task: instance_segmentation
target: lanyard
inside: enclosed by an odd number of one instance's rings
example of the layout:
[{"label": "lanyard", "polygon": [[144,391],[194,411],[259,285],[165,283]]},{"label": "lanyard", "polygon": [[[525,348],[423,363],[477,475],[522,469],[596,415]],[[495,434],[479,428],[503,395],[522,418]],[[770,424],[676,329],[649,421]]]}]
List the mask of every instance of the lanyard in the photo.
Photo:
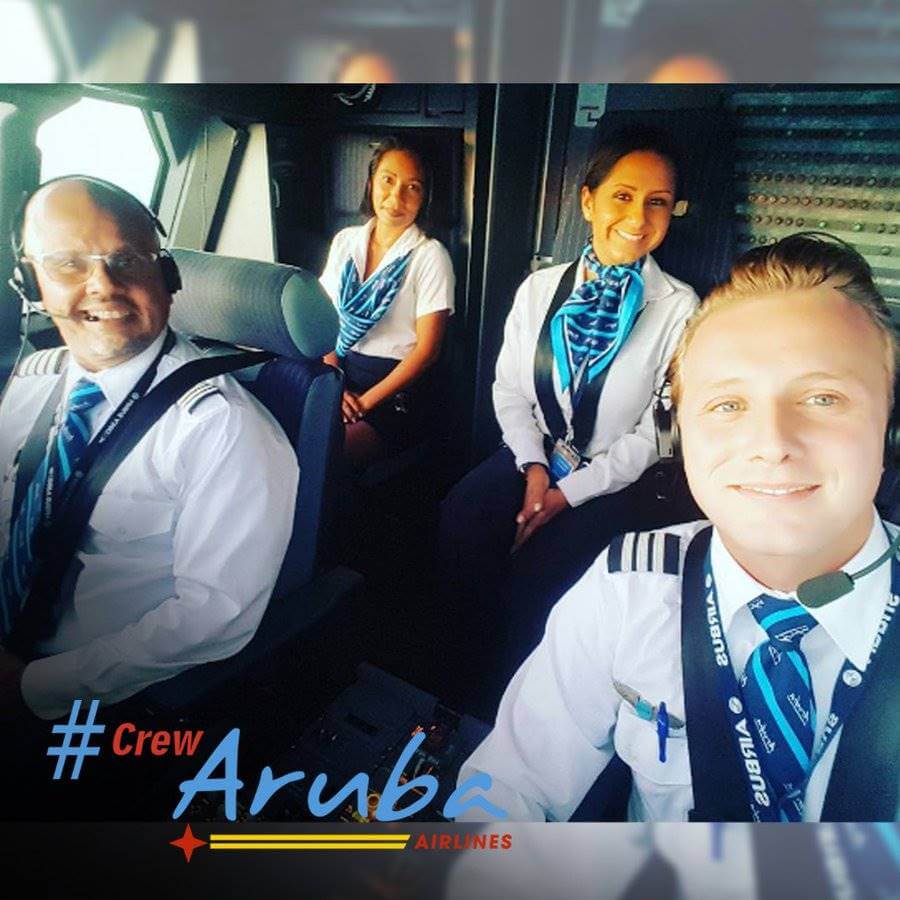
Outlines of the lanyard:
[{"label": "lanyard", "polygon": [[[549,435],[554,442],[561,439],[580,456],[590,441],[595,431],[599,405],[606,379],[614,361],[610,361],[595,377],[586,383],[583,377],[579,378],[577,398],[564,413],[554,382],[555,361],[552,349],[551,324],[555,315],[574,290],[575,277],[580,261],[575,261],[566,269],[561,277],[543,322],[535,350],[533,376],[536,397],[545,421]],[[632,332],[643,310],[643,306],[636,314],[631,327]]]},{"label": "lanyard", "polygon": [[161,359],[171,350],[175,343],[175,336],[173,331],[167,327],[166,336],[159,352],[129,393],[116,409],[99,432],[87,445],[58,496],[54,492],[54,484],[56,477],[55,467],[51,467],[48,475],[44,498],[43,523],[45,527],[49,526],[55,516],[90,469],[101,448],[126,419],[136,403],[147,391],[155,378]]},{"label": "lanyard", "polygon": [[[742,761],[749,796],[750,808],[754,821],[779,821],[779,812],[774,802],[774,795],[762,772],[759,736],[743,711],[743,696],[734,673],[721,620],[715,583],[710,562],[710,551],[706,552],[704,564],[705,603],[708,632],[717,665],[719,693],[731,726],[731,732],[739,757]],[[811,760],[810,775],[841,726],[851,714],[863,693],[867,674],[900,604],[900,560],[895,556],[892,560],[891,593],[883,613],[865,672],[861,672],[845,659],[834,688],[831,706],[822,736]],[[809,777],[798,787],[797,796],[802,799]]]}]

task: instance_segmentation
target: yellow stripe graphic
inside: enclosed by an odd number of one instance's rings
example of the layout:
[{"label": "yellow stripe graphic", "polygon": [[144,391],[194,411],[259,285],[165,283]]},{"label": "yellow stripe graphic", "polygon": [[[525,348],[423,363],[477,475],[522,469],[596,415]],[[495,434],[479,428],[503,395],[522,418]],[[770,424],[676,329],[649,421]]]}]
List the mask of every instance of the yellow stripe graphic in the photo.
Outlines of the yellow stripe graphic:
[{"label": "yellow stripe graphic", "polygon": [[331,834],[239,834],[211,834],[209,848],[215,850],[404,850],[412,834],[355,834],[351,833]]},{"label": "yellow stripe graphic", "polygon": [[402,850],[406,848],[406,843],[391,844],[382,842],[378,843],[356,843],[342,842],[334,843],[322,842],[302,843],[298,842],[280,843],[253,842],[248,843],[229,842],[217,844],[210,843],[210,850],[352,850],[364,850],[368,851],[385,850]]},{"label": "yellow stripe graphic", "polygon": [[358,834],[348,833],[334,834],[304,833],[296,834],[282,833],[272,834],[250,833],[233,833],[231,834],[210,834],[210,841],[216,842],[239,841],[307,842],[319,840],[337,842],[380,842],[387,841],[392,842],[409,841],[411,834]]}]

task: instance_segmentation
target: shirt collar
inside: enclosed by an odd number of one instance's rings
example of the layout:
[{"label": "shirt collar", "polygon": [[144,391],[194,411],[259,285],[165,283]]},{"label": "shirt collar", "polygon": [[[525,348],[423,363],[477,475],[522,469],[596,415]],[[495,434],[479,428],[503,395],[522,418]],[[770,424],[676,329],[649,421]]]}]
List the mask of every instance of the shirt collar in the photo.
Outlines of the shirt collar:
[{"label": "shirt collar", "polygon": [[[891,566],[886,564],[858,581],[853,591],[821,607],[806,609],[828,634],[845,656],[860,670],[865,668],[891,588]],[[723,628],[727,631],[736,613],[749,602],[762,593],[781,598],[797,599],[795,592],[787,594],[766,588],[741,567],[725,547],[718,532],[714,528],[711,544],[711,561]],[[885,529],[873,506],[873,524],[865,544],[842,569],[851,573],[858,571],[876,559],[888,549],[889,541]]]},{"label": "shirt collar", "polygon": [[[372,274],[373,274],[414,248],[421,242],[425,240],[425,235],[416,224],[412,222],[388,250]],[[354,259],[361,281],[365,270],[369,238],[377,220],[373,216],[363,227],[361,233],[362,239],[354,249]]]},{"label": "shirt collar", "polygon": [[[647,254],[641,270],[641,275],[644,285],[641,303],[641,309],[649,302],[664,298],[674,292],[674,288],[666,278],[664,273],[651,255]],[[587,267],[582,260],[577,269],[574,288],[577,288],[587,280]]]},{"label": "shirt collar", "polygon": [[79,378],[84,378],[98,385],[101,389],[107,402],[114,408],[118,407],[158,354],[165,340],[167,329],[164,328],[158,337],[142,352],[120,364],[94,372],[87,371],[79,365],[70,351],[65,388],[66,396],[70,392]]}]

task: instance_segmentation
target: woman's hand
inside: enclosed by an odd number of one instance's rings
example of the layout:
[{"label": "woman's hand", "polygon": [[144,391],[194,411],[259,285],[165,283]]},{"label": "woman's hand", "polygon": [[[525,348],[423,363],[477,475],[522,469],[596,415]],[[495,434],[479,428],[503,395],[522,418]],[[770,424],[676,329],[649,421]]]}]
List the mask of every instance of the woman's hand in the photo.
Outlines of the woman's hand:
[{"label": "woman's hand", "polygon": [[[449,312],[444,310],[420,316],[416,321],[417,342],[393,370],[382,379],[356,398],[363,407],[363,412],[371,411],[388,399],[411,385],[438,359]],[[346,406],[347,391],[344,395]]]},{"label": "woman's hand", "polygon": [[354,423],[361,420],[367,411],[367,406],[363,401],[362,397],[348,390],[343,391],[342,406],[342,420],[345,425]]},{"label": "woman's hand", "polygon": [[517,529],[512,549],[516,551],[523,541],[522,535],[531,519],[543,510],[545,495],[549,487],[549,476],[546,466],[538,463],[532,463],[527,466],[525,472],[526,483],[522,507],[516,517]]},{"label": "woman's hand", "polygon": [[[531,513],[526,516],[524,506],[517,518],[518,527],[511,552],[515,553],[537,530],[545,525],[570,505],[559,488],[545,488],[541,502],[531,504]],[[540,468],[548,484],[549,479],[543,467],[533,467],[528,470],[529,476],[535,468]],[[528,501],[529,490],[526,485],[526,504]]]}]

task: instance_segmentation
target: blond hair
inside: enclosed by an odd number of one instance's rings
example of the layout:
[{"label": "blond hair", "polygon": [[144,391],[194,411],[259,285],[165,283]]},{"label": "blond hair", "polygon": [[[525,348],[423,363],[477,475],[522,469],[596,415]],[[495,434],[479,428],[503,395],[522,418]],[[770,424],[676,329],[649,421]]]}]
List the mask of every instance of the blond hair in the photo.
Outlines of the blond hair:
[{"label": "blond hair", "polygon": [[779,292],[813,288],[829,282],[849,300],[862,308],[879,331],[884,341],[889,379],[889,396],[892,402],[897,352],[897,341],[887,303],[875,284],[871,269],[863,257],[849,244],[824,232],[803,232],[786,237],[771,245],[752,249],[737,260],[727,281],[713,289],[688,321],[671,360],[668,373],[673,404],[677,406],[683,390],[681,375],[687,349],[702,322],[719,309],[733,302]]}]

